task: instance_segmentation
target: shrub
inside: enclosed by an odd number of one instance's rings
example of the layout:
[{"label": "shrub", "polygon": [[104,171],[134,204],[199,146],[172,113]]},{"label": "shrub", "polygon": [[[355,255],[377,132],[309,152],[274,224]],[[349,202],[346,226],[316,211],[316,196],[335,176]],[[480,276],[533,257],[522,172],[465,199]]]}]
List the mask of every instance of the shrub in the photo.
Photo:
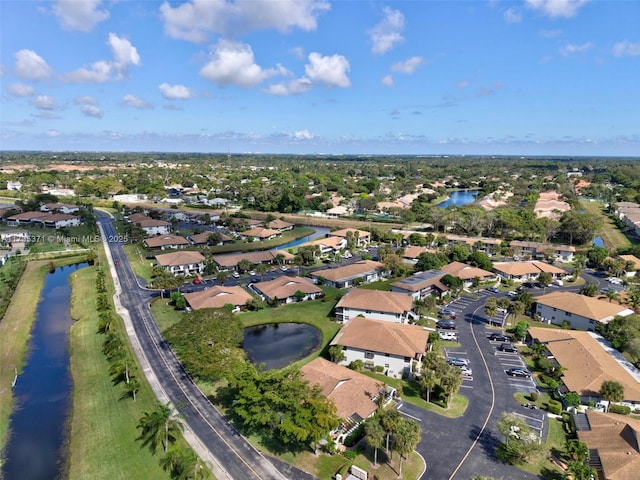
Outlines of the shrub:
[{"label": "shrub", "polygon": [[628,406],[621,405],[615,404],[611,404],[609,408],[609,412],[611,413],[615,413],[625,415],[629,415],[631,412],[631,408]]},{"label": "shrub", "polygon": [[359,454],[357,451],[347,450],[342,453],[342,454],[344,457],[350,460],[352,460],[356,458]]},{"label": "shrub", "polygon": [[539,396],[537,392],[531,392],[529,395],[529,397],[530,401],[535,402],[538,400]]},{"label": "shrub", "polygon": [[562,404],[559,402],[555,400],[549,400],[548,405],[548,411],[553,414],[560,415],[562,411]]},{"label": "shrub", "polygon": [[382,373],[384,370],[384,366],[380,365],[376,365],[378,366],[375,366],[375,371],[379,373]]},{"label": "shrub", "polygon": [[[352,432],[345,438],[344,442],[345,446],[350,447],[356,444],[364,435],[365,430],[364,423],[362,423]],[[357,452],[354,452],[356,455],[357,457]]]}]

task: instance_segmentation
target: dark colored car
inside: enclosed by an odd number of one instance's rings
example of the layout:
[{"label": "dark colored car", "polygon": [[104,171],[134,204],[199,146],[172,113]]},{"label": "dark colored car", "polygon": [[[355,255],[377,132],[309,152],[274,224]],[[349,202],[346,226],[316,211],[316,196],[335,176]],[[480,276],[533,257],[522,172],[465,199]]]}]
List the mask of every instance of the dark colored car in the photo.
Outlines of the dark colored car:
[{"label": "dark colored car", "polygon": [[524,378],[531,378],[531,373],[527,370],[523,368],[512,368],[507,370],[506,369],[505,373],[510,376]]},{"label": "dark colored car", "polygon": [[513,344],[509,343],[502,343],[497,349],[503,352],[516,353],[517,353],[517,349],[516,348]]},{"label": "dark colored car", "polygon": [[441,310],[438,313],[439,316],[445,318],[455,319],[457,315],[455,311],[451,309],[446,308]]},{"label": "dark colored car", "polygon": [[505,342],[509,342],[510,338],[506,335],[502,333],[497,332],[493,332],[488,338],[493,341]]},{"label": "dark colored car", "polygon": [[454,322],[450,320],[441,320],[436,323],[436,328],[440,329],[451,330],[455,330],[456,328],[455,322]]}]

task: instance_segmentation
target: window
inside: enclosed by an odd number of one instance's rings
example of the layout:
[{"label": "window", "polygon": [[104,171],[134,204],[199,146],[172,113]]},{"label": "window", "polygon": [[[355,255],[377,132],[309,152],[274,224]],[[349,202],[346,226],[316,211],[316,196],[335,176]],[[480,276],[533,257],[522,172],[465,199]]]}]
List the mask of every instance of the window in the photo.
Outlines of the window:
[{"label": "window", "polygon": [[370,351],[365,351],[364,356],[367,359],[374,359],[375,355],[375,353]]},{"label": "window", "polygon": [[565,312],[566,317],[571,317],[572,315],[572,313],[570,312]]},{"label": "window", "polygon": [[411,357],[404,357],[404,363],[409,363],[411,361]]}]

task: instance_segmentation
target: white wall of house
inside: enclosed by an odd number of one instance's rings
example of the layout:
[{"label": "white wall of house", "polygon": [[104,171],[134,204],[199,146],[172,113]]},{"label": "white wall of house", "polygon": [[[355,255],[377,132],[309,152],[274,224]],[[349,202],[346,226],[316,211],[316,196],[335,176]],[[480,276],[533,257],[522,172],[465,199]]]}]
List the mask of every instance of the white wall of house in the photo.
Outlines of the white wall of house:
[{"label": "white wall of house", "polygon": [[349,320],[358,316],[363,316],[370,319],[381,320],[396,323],[406,323],[407,318],[405,314],[400,314],[370,310],[363,310],[343,307],[336,310],[336,314],[337,318],[345,323],[349,321]]},{"label": "white wall of house", "polygon": [[203,273],[204,268],[204,264],[202,262],[197,264],[190,264],[176,265],[166,266],[165,269],[175,275],[189,275],[198,273],[199,274]]},{"label": "white wall of house", "polygon": [[544,320],[556,325],[561,325],[565,321],[569,322],[572,329],[591,331],[595,331],[597,321],[569,312],[544,305],[537,304],[536,313]]},{"label": "white wall of house", "polygon": [[72,218],[74,219],[60,220],[55,222],[55,228],[57,229],[67,227],[80,226],[81,222],[80,218]]},{"label": "white wall of house", "polygon": [[388,376],[399,378],[405,373],[410,375],[411,369],[411,357],[401,357],[394,355],[358,349],[351,347],[347,347],[342,350],[345,356],[345,361],[340,362],[345,365],[349,365],[352,361],[359,360],[366,364],[372,362],[373,366],[382,366]]},{"label": "white wall of house", "polygon": [[162,226],[142,227],[142,229],[146,232],[147,236],[152,236],[157,235],[166,234],[170,233],[170,229],[168,225],[160,225]]}]

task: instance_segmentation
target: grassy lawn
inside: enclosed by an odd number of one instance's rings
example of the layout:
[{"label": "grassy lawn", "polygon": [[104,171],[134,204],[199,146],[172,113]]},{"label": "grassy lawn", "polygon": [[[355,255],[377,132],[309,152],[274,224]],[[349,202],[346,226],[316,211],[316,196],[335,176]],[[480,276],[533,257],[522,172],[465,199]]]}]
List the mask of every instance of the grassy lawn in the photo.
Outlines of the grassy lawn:
[{"label": "grassy lawn", "polygon": [[585,212],[600,216],[604,223],[601,231],[596,232],[603,240],[605,248],[610,250],[614,250],[631,246],[633,242],[619,230],[611,218],[605,213],[603,203],[598,201],[593,202],[586,200],[580,200],[580,206]]},{"label": "grassy lawn", "polygon": [[210,248],[213,254],[218,254],[244,251],[263,250],[267,250],[313,234],[316,231],[312,228],[306,227],[296,227],[293,229],[288,231],[282,232],[281,236],[270,240],[260,241],[255,241],[251,243],[241,242],[235,242],[231,244],[214,246]]},{"label": "grassy lawn", "polygon": [[[5,448],[9,425],[9,420],[14,404],[11,387],[16,371],[21,372],[27,351],[27,345],[39,300],[45,277],[48,271],[49,261],[38,261],[28,263],[6,312],[0,323],[0,452]],[[84,256],[53,260],[54,265],[72,264],[84,260]]]},{"label": "grassy lawn", "polygon": [[367,471],[371,477],[380,480],[397,480],[402,479],[413,480],[418,478],[424,467],[422,459],[414,453],[407,459],[403,460],[402,471],[402,476],[398,477],[399,459],[398,453],[394,453],[390,463],[384,450],[379,448],[377,453],[378,467],[373,466],[374,455],[373,450],[368,447],[352,461],[340,454],[330,455],[315,455],[311,452],[305,452],[294,455],[290,454],[281,455],[281,459],[293,464],[321,479],[331,479],[346,466],[355,465]]},{"label": "grassy lawn", "polygon": [[363,289],[374,290],[387,291],[391,291],[391,284],[403,278],[404,277],[397,277],[397,278],[382,280],[374,282],[367,284],[361,285],[357,288]]},{"label": "grassy lawn", "polygon": [[145,248],[138,244],[124,244],[124,249],[135,275],[149,282],[151,281],[153,264],[155,264],[155,260],[145,258],[146,252]]},{"label": "grassy lawn", "polygon": [[[157,401],[145,379],[139,374],[141,386],[135,402],[130,398],[122,398],[123,389],[119,386],[114,386],[109,375],[109,362],[101,351],[104,337],[98,333],[98,315],[95,298],[95,267],[89,267],[75,272],[72,277],[72,300],[71,315],[76,321],[71,330],[70,339],[71,369],[74,385],[70,426],[68,476],[69,480],[90,478],[95,479],[169,479],[168,474],[163,471],[159,464],[159,454],[153,456],[148,449],[141,449],[139,442],[135,441],[139,433],[135,427],[143,413],[153,409]],[[115,328],[124,329],[123,322],[119,320]]]}]

